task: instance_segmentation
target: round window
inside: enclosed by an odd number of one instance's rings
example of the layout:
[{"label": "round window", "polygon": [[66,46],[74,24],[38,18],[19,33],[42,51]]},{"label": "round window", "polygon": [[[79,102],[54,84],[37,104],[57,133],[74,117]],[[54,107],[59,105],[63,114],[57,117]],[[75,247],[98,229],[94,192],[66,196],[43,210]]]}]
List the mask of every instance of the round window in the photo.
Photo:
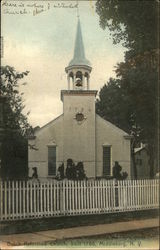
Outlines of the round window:
[{"label": "round window", "polygon": [[81,113],[77,113],[76,116],[76,120],[79,121],[83,121],[84,119],[84,115]]}]

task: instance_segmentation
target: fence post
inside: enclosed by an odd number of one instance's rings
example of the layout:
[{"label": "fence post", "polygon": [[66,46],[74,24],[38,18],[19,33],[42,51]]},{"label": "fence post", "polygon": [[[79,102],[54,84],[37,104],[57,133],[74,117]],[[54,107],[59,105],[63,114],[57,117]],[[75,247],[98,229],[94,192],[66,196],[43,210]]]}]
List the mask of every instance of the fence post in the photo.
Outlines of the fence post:
[{"label": "fence post", "polygon": [[61,198],[62,202],[62,206],[61,204],[62,208],[62,212],[64,216],[66,212],[66,199],[65,195],[66,189],[66,181],[64,180],[60,181],[62,182],[62,200]]},{"label": "fence post", "polygon": [[63,181],[59,181],[59,186],[60,190],[59,194],[60,194],[59,200],[60,198],[60,215],[63,215],[63,211],[64,213],[63,208]]},{"label": "fence post", "polygon": [[115,209],[116,211],[117,207],[119,207],[119,193],[118,186],[119,188],[118,181],[116,180],[114,181],[114,185],[115,189],[114,187],[115,192],[115,196],[114,194],[115,200]]}]

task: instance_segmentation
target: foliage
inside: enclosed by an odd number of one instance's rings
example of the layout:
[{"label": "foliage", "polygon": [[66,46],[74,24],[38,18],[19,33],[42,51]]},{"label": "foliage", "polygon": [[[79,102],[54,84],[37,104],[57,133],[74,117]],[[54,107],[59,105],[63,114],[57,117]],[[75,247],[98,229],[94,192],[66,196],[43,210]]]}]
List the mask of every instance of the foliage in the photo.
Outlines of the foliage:
[{"label": "foliage", "polygon": [[[96,10],[100,18],[100,26],[104,29],[108,27],[113,38],[113,43],[116,44],[122,42],[124,46],[128,49],[125,53],[125,62],[118,64],[116,70],[117,79],[109,80],[109,85],[104,87],[100,92],[100,99],[97,103],[97,112],[105,118],[108,119],[112,119],[112,122],[133,135],[132,144],[132,157],[134,152],[134,148],[138,141],[145,143],[148,151],[150,168],[150,177],[153,177],[154,173],[154,167],[157,149],[156,136],[157,138],[157,127],[158,123],[157,118],[157,113],[158,101],[156,97],[158,88],[158,37],[157,33],[158,21],[158,1],[121,1],[117,0],[113,1],[109,0],[109,1],[98,0],[96,4]],[[109,110],[102,109],[102,98]],[[106,98],[109,98],[109,93],[112,97],[112,106]],[[118,87],[112,86],[114,81]]]},{"label": "foliage", "polygon": [[98,13],[100,20],[100,25],[104,30],[107,26],[112,34],[114,44],[117,44],[123,41],[123,45],[135,54],[145,51],[148,51],[157,48],[158,44],[157,32],[158,30],[158,2],[154,0],[152,1],[141,0],[131,1],[110,0],[106,1],[102,0],[98,0],[96,3],[96,12]]},{"label": "foliage", "polygon": [[[139,126],[136,124],[135,117],[134,106],[132,103],[130,98],[126,92],[126,88],[122,88],[122,82],[118,79],[116,79],[110,78],[107,84],[104,85],[101,89],[99,95],[99,99],[97,99],[96,104],[96,111],[100,116],[114,124],[121,129],[132,135],[133,137],[131,141],[131,153],[133,161],[134,161],[134,148],[136,144],[140,141],[140,139],[139,135],[141,130]],[[135,164],[133,164],[135,178],[137,177],[137,173]]]},{"label": "foliage", "polygon": [[[1,95],[6,97],[7,98],[7,102],[5,116],[5,127],[8,129],[16,130],[18,129],[21,134],[24,135],[31,129],[31,127],[28,122],[27,117],[22,112],[25,106],[23,102],[23,98],[22,98],[24,93],[19,93],[20,80],[24,78],[24,76],[27,76],[29,72],[28,71],[20,73],[16,72],[16,71],[13,67],[6,65],[8,66],[1,66],[1,76],[0,91]],[[21,83],[24,85],[27,83]],[[27,116],[29,113],[28,111]]]},{"label": "foliage", "polygon": [[[133,120],[133,123],[131,128],[131,132],[134,136],[134,147],[136,144],[136,140],[137,140],[146,144],[147,151],[150,159],[149,161],[150,169],[150,175],[153,179],[155,169],[153,169],[154,167],[157,150],[156,140],[157,136],[158,120],[157,121],[158,112],[157,114],[158,101],[156,97],[158,90],[158,73],[156,63],[149,63],[151,60],[144,55],[136,59],[127,61],[118,65],[116,70],[117,76],[120,79],[122,91],[128,96],[129,103],[131,103],[133,108],[130,114]],[[156,55],[153,57],[156,59]]]},{"label": "foliage", "polygon": [[122,90],[119,79],[116,79],[110,78],[108,82],[101,89],[99,93],[99,98],[97,99],[96,106],[96,111],[100,116],[114,124],[127,132],[130,132],[132,121],[128,122],[130,118],[129,115],[129,105],[127,96],[125,96]]},{"label": "foliage", "polygon": [[154,69],[149,73],[149,69],[142,64],[139,66],[133,67],[126,63],[121,63],[117,69],[117,74],[121,79],[121,87],[123,92],[128,98],[133,107],[132,113],[131,114],[133,118],[135,124],[134,125],[138,124],[141,129],[139,135],[141,141],[150,140],[154,139],[155,132],[156,126],[155,127],[156,122],[157,112],[157,101],[156,97],[157,89],[157,85],[155,84],[158,80],[158,73]]},{"label": "foliage", "polygon": [[[27,117],[22,112],[25,106],[24,105],[22,95],[23,97],[23,93],[20,93],[19,88],[21,80],[29,73],[28,71],[19,73],[12,67],[8,66],[1,66],[1,72],[0,95],[4,98],[3,107],[4,112],[3,115],[3,120],[4,134],[2,139],[1,150],[1,172],[0,174],[2,178],[24,178],[28,176],[28,169],[27,165],[28,153],[28,145],[26,136],[32,129],[28,122]],[[25,82],[21,84],[26,84]]]},{"label": "foliage", "polygon": [[28,162],[27,164],[28,156],[28,150],[27,140],[23,137],[22,137],[20,133],[16,131],[15,132],[11,131],[8,131],[5,135],[5,136],[2,143],[1,152],[2,161],[1,164],[2,164],[0,176],[5,179],[7,178],[12,179],[23,179],[27,177],[28,175]]}]

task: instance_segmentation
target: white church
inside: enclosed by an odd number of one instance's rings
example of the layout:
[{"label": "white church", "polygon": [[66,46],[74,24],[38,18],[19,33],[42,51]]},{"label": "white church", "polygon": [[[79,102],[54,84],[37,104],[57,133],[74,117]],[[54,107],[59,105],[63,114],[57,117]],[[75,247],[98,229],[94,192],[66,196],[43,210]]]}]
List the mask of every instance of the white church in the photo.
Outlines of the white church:
[{"label": "white church", "polygon": [[60,164],[64,163],[65,167],[68,159],[72,159],[74,163],[83,162],[86,175],[88,178],[105,177],[112,176],[112,171],[115,161],[118,161],[122,167],[122,171],[126,171],[129,179],[131,176],[131,165],[130,142],[131,137],[125,132],[109,122],[101,118],[95,111],[95,103],[97,92],[97,90],[91,90],[90,76],[92,69],[90,62],[86,59],[83,42],[80,21],[78,19],[77,29],[73,59],[69,63],[65,70],[67,77],[68,85],[66,90],[61,90],[61,100],[63,103],[63,113],[55,119],[46,124],[46,125],[35,131],[34,135],[28,139],[29,146],[28,162],[29,166],[29,176],[32,176],[33,168],[36,167],[39,178],[54,178],[57,174],[57,170]]}]

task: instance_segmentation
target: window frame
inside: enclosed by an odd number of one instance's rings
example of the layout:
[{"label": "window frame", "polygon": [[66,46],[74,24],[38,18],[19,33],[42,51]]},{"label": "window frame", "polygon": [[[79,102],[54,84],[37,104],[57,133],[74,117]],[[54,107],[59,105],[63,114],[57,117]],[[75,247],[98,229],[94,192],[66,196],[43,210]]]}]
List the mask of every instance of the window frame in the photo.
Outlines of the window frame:
[{"label": "window frame", "polygon": [[[47,145],[47,167],[48,177],[55,177],[56,176],[57,168],[57,146],[55,145]],[[55,174],[49,174],[49,150],[50,148],[54,148],[55,150],[55,159],[56,157],[55,164]]]},{"label": "window frame", "polygon": [[[108,177],[112,175],[112,145],[107,144],[103,144],[102,147],[102,164],[103,162],[102,167],[102,176],[107,177],[108,175]],[[104,148],[109,148],[110,150],[110,165],[109,174],[105,174],[104,171]]]}]

